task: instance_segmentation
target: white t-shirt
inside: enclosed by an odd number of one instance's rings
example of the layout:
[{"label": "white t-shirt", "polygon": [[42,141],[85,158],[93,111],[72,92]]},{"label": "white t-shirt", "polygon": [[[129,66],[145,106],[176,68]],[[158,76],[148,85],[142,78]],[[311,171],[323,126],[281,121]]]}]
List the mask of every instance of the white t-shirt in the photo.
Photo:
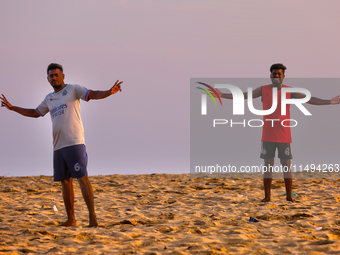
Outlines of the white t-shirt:
[{"label": "white t-shirt", "polygon": [[52,120],[53,140],[54,151],[55,150],[74,145],[85,144],[84,131],[80,113],[80,99],[88,102],[88,95],[90,91],[84,87],[77,85],[67,84],[63,89],[57,92],[53,92],[47,95],[40,105],[36,108],[39,114],[43,116],[49,112]]}]

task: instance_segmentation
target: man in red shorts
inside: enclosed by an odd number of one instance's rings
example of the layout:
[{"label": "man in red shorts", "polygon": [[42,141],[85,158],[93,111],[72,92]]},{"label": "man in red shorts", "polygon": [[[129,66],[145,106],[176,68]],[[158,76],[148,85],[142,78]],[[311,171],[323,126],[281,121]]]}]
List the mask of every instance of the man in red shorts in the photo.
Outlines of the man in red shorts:
[{"label": "man in red shorts", "polygon": [[[260,157],[264,160],[265,169],[263,179],[264,185],[265,197],[261,202],[266,202],[270,201],[271,197],[272,169],[274,162],[276,147],[278,150],[278,155],[284,174],[284,178],[286,190],[286,201],[293,201],[292,196],[292,175],[290,167],[290,160],[292,159],[291,144],[292,140],[290,127],[281,125],[281,122],[285,119],[290,119],[290,104],[286,104],[286,115],[281,115],[281,87],[290,87],[282,84],[285,74],[286,67],[280,63],[271,65],[270,70],[270,77],[272,81],[272,84],[261,86],[252,91],[252,97],[255,98],[262,97],[263,110],[267,110],[271,108],[272,104],[272,96],[273,88],[277,87],[277,109],[271,114],[263,116],[264,122],[262,133],[262,140],[261,153]],[[307,103],[315,105],[320,105],[339,104],[339,95],[330,100],[324,100],[313,96]],[[286,98],[305,98],[305,94],[294,92],[290,93],[286,93]],[[215,89],[221,98],[231,99],[233,98],[232,94],[227,93],[223,93],[219,90]],[[244,93],[244,98],[247,99],[247,93]],[[279,121],[269,121],[271,120],[281,120]]]},{"label": "man in red shorts", "polygon": [[89,211],[89,227],[97,227],[98,225],[95,213],[93,191],[88,177],[87,168],[87,155],[85,146],[84,131],[82,121],[80,115],[80,99],[87,101],[91,99],[103,99],[122,90],[120,86],[121,82],[117,81],[109,90],[103,91],[97,91],[89,90],[84,87],[73,84],[65,84],[64,81],[65,76],[61,65],[52,62],[47,69],[47,79],[53,88],[54,92],[48,94],[39,106],[35,109],[21,108],[10,104],[3,94],[1,98],[1,106],[25,116],[35,118],[43,116],[49,112],[52,120],[54,155],[53,154],[54,177],[54,181],[61,181],[63,198],[68,218],[68,220],[61,226],[71,226],[76,225],[76,221],[74,213],[74,201],[73,178],[77,178],[85,201]]}]

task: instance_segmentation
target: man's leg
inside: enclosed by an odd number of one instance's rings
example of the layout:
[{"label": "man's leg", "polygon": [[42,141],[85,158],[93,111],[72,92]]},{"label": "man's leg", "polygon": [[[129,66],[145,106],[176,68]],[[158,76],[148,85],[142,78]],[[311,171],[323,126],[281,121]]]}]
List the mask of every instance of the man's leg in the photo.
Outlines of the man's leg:
[{"label": "man's leg", "polygon": [[290,159],[280,159],[280,161],[284,171],[284,179],[286,191],[286,200],[289,201],[294,201],[292,198],[292,173],[290,167]]},{"label": "man's leg", "polygon": [[267,171],[263,173],[263,181],[264,185],[265,197],[261,202],[269,202],[271,199],[271,192],[272,174],[272,168],[274,164],[274,158],[269,158],[271,159],[264,159],[264,166],[268,168],[266,168]]},{"label": "man's leg", "polygon": [[74,197],[73,184],[72,182],[73,180],[71,176],[70,178],[62,181],[62,192],[64,203],[66,210],[68,219],[64,224],[63,222],[62,226],[72,226],[76,225],[76,221],[74,211]]},{"label": "man's leg", "polygon": [[87,227],[97,227],[98,225],[95,213],[94,204],[94,199],[93,192],[91,184],[87,175],[83,176],[85,177],[78,178],[78,182],[79,182],[83,197],[86,203],[87,207],[89,211],[89,226]]}]

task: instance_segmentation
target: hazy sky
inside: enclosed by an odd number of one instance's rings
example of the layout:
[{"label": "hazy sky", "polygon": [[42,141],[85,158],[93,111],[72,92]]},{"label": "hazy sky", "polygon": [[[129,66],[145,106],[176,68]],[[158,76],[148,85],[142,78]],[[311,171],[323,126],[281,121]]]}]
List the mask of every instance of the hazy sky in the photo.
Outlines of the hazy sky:
[{"label": "hazy sky", "polygon": [[[340,42],[339,27],[339,16],[340,2],[336,0],[320,1],[311,0],[305,1],[289,0],[281,2],[269,0],[261,1],[246,0],[224,1],[110,1],[76,0],[71,1],[21,0],[0,0],[1,65],[0,72],[1,79],[0,90],[13,105],[35,109],[52,89],[46,79],[46,67],[50,62],[63,64],[66,83],[76,83],[91,89],[109,89],[117,79],[124,80],[121,93],[100,101],[82,102],[82,115],[89,158],[89,174],[189,173],[189,95],[190,77],[268,77],[271,63],[282,62],[288,67],[285,77],[339,77]],[[1,107],[0,112],[1,123],[0,128],[0,175],[18,176],[23,175],[52,175],[52,136],[50,115],[36,119],[26,118]],[[321,97],[328,98],[335,95],[325,93]]]}]

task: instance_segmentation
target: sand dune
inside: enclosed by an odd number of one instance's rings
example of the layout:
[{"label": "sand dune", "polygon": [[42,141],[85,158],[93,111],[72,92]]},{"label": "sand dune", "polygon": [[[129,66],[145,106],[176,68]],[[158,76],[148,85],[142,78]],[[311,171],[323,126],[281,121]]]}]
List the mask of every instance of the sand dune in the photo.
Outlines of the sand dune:
[{"label": "sand dune", "polygon": [[[340,196],[339,192],[340,181],[336,179],[294,179],[293,191],[297,194],[295,203],[285,201],[283,179],[273,180],[272,201],[268,203],[260,203],[263,196],[263,187],[261,179],[212,179],[202,178],[190,179],[190,175],[151,174],[153,175],[128,175],[90,176],[94,191],[96,211],[99,223],[97,230],[84,227],[88,224],[88,213],[77,183],[75,181],[75,206],[78,225],[73,227],[58,227],[67,219],[61,195],[61,185],[53,182],[52,176],[29,177],[0,177],[0,254],[42,253],[51,254],[79,253],[84,254],[250,254],[340,254]],[[260,222],[249,222],[250,217],[256,218]]]}]

